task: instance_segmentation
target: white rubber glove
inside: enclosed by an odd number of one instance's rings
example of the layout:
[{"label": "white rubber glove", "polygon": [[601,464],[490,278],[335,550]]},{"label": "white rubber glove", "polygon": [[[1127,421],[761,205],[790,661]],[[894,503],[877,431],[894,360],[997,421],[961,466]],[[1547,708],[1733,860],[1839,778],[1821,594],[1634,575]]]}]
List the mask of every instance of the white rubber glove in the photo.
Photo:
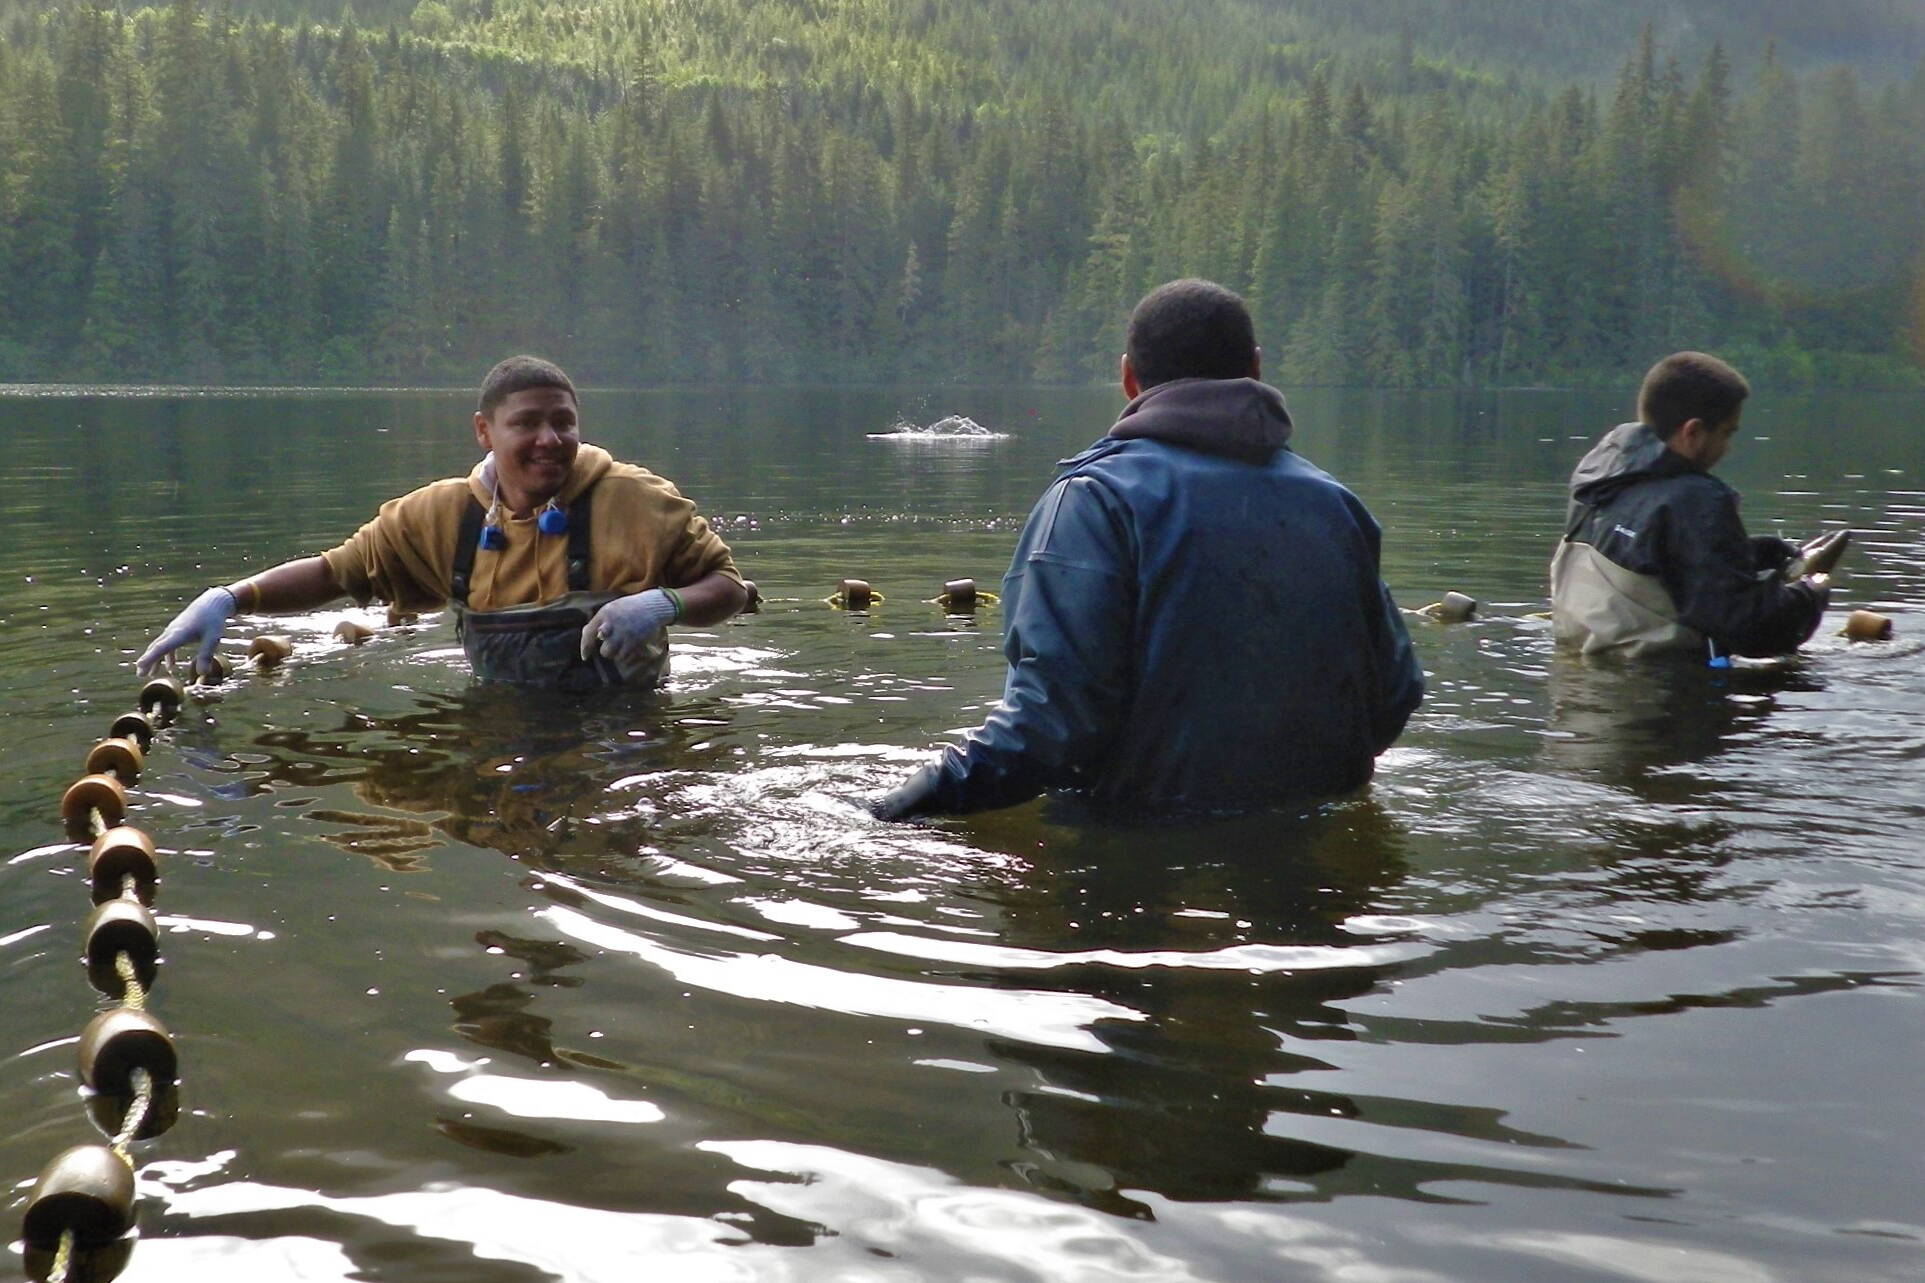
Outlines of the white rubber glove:
[{"label": "white rubber glove", "polygon": [[167,627],[142,653],[136,661],[136,674],[145,678],[158,666],[163,657],[191,645],[197,647],[190,670],[197,675],[206,670],[229,618],[236,612],[237,602],[233,594],[225,587],[213,587],[206,590],[175,617]]},{"label": "white rubber glove", "polygon": [[626,667],[640,661],[647,644],[682,615],[679,600],[664,590],[658,588],[619,597],[600,608],[582,630],[581,657],[588,661],[599,650],[617,664]]}]

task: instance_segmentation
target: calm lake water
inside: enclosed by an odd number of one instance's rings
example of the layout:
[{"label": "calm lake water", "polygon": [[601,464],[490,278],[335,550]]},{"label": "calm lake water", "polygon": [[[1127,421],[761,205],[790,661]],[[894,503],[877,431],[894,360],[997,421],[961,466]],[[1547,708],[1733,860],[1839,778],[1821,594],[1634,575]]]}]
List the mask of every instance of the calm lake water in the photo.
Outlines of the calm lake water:
[{"label": "calm lake water", "polygon": [[[1925,398],[1757,398],[1724,474],[1742,488],[1753,533],[1857,529],[1827,625],[1787,673],[1588,667],[1556,655],[1539,612],[1568,469],[1626,399],[1550,392],[1468,396],[1295,392],[1299,449],[1352,486],[1383,521],[1386,578],[1407,607],[1459,589],[1486,603],[1478,623],[1412,626],[1431,693],[1366,795],[1302,813],[1141,830],[1084,826],[1050,804],[924,827],[879,826],[859,808],[991,706],[1001,686],[998,614],[948,619],[928,600],[952,577],[994,584],[1053,462],[1101,434],[1118,400],[1096,390],[588,392],[586,435],[673,478],[723,529],[768,607],[713,631],[678,631],[669,693],[580,703],[471,688],[445,619],[397,628],[352,651],[329,637],[345,610],[232,629],[230,656],[256,631],[291,632],[297,658],[208,692],[154,748],[130,817],[163,847],[164,966],[151,1005],[177,1034],[184,1064],[180,1123],[138,1149],[141,1228],[127,1280],[1346,1280],[1912,1281],[1925,1272],[1920,1066],[1925,965]],[[389,496],[473,462],[466,393],[7,397],[0,555],[0,1015],[0,1170],[11,1237],[33,1177],[57,1150],[95,1138],[77,1091],[73,1040],[96,1004],[75,957],[88,896],[55,807],[93,742],[136,693],[131,656],[200,587],[337,543]],[[1010,437],[935,446],[867,436],[962,413]],[[1896,641],[1853,647],[1833,634],[1852,605],[1894,614]],[[840,577],[868,578],[888,599],[866,615],[822,604]]]}]

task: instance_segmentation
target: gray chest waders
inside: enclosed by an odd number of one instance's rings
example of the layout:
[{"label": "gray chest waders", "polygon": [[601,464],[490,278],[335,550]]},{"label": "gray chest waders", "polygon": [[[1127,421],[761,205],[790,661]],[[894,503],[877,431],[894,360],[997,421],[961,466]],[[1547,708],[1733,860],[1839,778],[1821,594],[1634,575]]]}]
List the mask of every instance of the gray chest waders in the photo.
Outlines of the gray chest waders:
[{"label": "gray chest waders", "polygon": [[668,665],[665,634],[639,665],[625,670],[601,654],[589,662],[580,658],[581,629],[601,606],[623,594],[588,591],[590,488],[570,503],[566,558],[568,593],[553,602],[487,611],[471,610],[467,605],[473,568],[486,513],[470,494],[458,534],[449,597],[465,654],[478,680],[579,693],[615,686],[652,687],[660,683]]}]

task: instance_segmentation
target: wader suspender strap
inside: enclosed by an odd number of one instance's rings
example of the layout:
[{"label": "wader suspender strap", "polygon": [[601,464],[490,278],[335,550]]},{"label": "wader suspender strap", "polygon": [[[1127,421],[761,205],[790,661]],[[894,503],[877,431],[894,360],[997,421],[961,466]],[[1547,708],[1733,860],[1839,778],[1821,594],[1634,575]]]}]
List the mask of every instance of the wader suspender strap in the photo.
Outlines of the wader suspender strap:
[{"label": "wader suspender strap", "polygon": [[[466,606],[479,539],[486,520],[486,512],[470,493],[458,531],[450,584],[450,599],[460,606]],[[566,568],[568,592],[586,591],[589,586],[589,525],[592,485],[570,504]]]},{"label": "wader suspender strap", "polygon": [[478,501],[470,493],[458,531],[450,584],[450,599],[458,605],[466,607],[470,586],[470,578],[481,532],[487,516]]},{"label": "wader suspender strap", "polygon": [[569,592],[587,591],[589,587],[589,546],[590,502],[593,489],[592,484],[570,504],[568,510],[567,582]]}]

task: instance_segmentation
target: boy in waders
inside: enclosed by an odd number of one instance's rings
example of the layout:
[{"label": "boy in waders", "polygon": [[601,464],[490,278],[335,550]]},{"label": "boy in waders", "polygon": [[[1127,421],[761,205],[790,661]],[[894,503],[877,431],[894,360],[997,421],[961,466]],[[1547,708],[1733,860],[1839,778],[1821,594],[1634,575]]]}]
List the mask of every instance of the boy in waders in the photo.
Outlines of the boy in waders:
[{"label": "boy in waders", "polygon": [[1736,435],[1749,384],[1729,363],[1700,352],[1679,352],[1660,361],[1647,373],[1638,398],[1638,421],[1616,426],[1580,461],[1571,478],[1566,530],[1550,568],[1554,633],[1559,643],[1588,654],[1606,652],[1630,656],[1670,650],[1725,664],[1732,655],[1769,657],[1793,651],[1813,634],[1829,600],[1829,570],[1849,538],[1840,531],[1801,547],[1773,537],[1749,537],[1740,517],[1737,491],[1711,474]]},{"label": "boy in waders", "polygon": [[236,613],[300,613],[347,596],[363,604],[378,598],[404,614],[452,606],[466,655],[479,679],[580,692],[607,686],[654,687],[667,672],[667,626],[717,624],[741,610],[747,596],[727,547],[672,483],[581,441],[576,390],[566,374],[551,362],[519,355],[495,365],[483,382],[472,429],[485,457],[467,476],[437,481],[384,504],[377,516],[337,548],[202,593],[138,656],[137,671],[146,676],[166,654],[192,648],[196,672],[209,663],[227,620]]}]

